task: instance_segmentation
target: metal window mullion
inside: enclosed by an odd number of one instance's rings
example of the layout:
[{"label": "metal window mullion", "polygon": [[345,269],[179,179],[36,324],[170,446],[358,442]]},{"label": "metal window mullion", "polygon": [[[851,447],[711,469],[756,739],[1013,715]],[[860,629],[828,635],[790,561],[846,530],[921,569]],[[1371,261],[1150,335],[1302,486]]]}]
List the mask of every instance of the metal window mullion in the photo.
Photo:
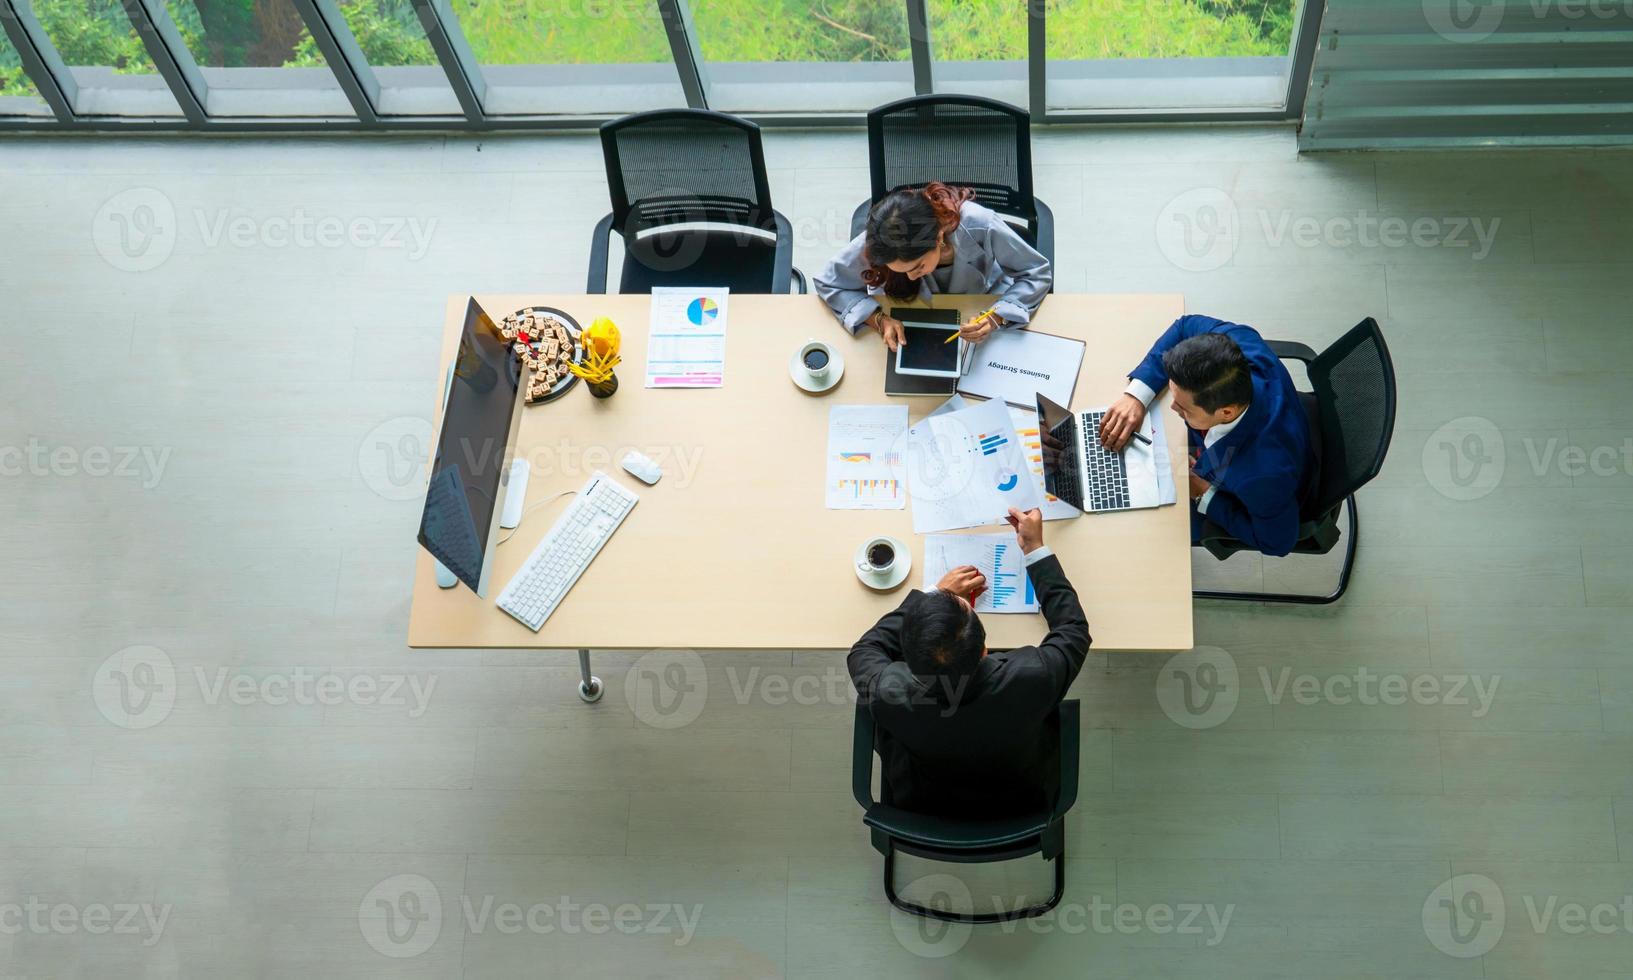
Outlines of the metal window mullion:
[{"label": "metal window mullion", "polygon": [[160,76],[164,79],[187,120],[194,125],[200,125],[207,120],[207,86],[197,65],[161,0],[123,0],[123,6],[136,32]]},{"label": "metal window mullion", "polygon": [[927,8],[927,0],[905,0],[906,13],[909,35],[915,95],[922,96],[934,94],[932,64],[931,29]]},{"label": "metal window mullion", "polygon": [[695,109],[708,109],[709,85],[688,0],[656,0],[670,45],[673,59],[688,106]]},{"label": "metal window mullion", "polygon": [[1286,117],[1301,122],[1311,80],[1314,57],[1318,44],[1325,5],[1324,0],[1303,0],[1294,30],[1294,45],[1291,54],[1286,101]]},{"label": "metal window mullion", "polygon": [[456,18],[445,0],[411,0],[429,40],[467,119],[472,123],[482,124],[487,118],[483,103],[486,96],[485,78]]},{"label": "metal window mullion", "polygon": [[28,0],[0,0],[0,22],[17,52],[24,71],[60,123],[72,123],[76,121],[74,105],[77,95],[77,83],[38,21]]},{"label": "metal window mullion", "polygon": [[1028,22],[1028,57],[1027,62],[1029,114],[1033,123],[1045,122],[1047,114],[1047,56],[1045,20],[1046,0],[1027,0]]},{"label": "metal window mullion", "polygon": [[319,50],[359,119],[366,123],[377,123],[380,86],[335,0],[293,0],[294,5]]}]

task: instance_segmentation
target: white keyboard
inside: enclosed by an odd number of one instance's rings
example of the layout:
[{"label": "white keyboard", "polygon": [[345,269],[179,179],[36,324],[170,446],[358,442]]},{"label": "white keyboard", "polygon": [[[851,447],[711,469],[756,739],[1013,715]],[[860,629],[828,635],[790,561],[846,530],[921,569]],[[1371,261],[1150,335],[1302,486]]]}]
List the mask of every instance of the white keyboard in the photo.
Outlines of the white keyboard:
[{"label": "white keyboard", "polygon": [[596,471],[500,594],[496,602],[500,608],[535,632],[541,627],[639,500],[638,496],[601,471]]}]

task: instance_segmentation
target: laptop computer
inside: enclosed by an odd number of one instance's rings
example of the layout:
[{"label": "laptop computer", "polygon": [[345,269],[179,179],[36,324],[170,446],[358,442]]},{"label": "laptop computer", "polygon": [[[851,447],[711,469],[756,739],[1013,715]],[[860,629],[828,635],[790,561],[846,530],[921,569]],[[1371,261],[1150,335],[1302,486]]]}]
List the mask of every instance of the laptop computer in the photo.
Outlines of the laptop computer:
[{"label": "laptop computer", "polygon": [[1156,507],[1165,503],[1158,474],[1154,445],[1133,438],[1121,452],[1110,452],[1101,445],[1097,431],[1107,409],[1103,408],[1074,413],[1040,394],[1036,396],[1043,470],[1047,492],[1081,511],[1093,513]]}]

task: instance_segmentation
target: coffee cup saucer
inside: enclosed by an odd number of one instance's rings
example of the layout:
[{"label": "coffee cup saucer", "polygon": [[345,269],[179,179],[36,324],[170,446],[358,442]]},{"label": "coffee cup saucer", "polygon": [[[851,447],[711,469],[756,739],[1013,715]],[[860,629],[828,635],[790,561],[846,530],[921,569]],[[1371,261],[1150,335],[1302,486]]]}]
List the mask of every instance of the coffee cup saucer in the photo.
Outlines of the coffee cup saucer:
[{"label": "coffee cup saucer", "polygon": [[911,571],[912,562],[911,553],[906,543],[892,536],[884,536],[891,544],[897,554],[897,561],[888,573],[883,574],[863,571],[860,566],[866,560],[866,550],[869,540],[861,543],[854,554],[852,567],[861,583],[873,590],[887,592],[896,589],[905,582]]},{"label": "coffee cup saucer", "polygon": [[817,394],[825,393],[837,386],[842,379],[845,364],[841,354],[836,350],[832,350],[828,376],[825,382],[816,382],[811,379],[800,357],[800,351],[796,350],[789,360],[789,373],[792,381],[800,388],[808,393]]}]

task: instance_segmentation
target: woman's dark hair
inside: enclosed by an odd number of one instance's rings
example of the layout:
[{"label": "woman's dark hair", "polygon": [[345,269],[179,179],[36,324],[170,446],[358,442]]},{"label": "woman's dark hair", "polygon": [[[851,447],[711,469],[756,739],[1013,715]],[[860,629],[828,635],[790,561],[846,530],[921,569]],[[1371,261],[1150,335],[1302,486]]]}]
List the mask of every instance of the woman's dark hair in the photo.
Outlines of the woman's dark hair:
[{"label": "woman's dark hair", "polygon": [[908,299],[918,296],[919,284],[905,275],[888,269],[889,262],[916,260],[937,247],[943,235],[958,226],[962,204],[976,196],[972,189],[931,182],[921,188],[906,188],[890,193],[870,209],[866,225],[864,255],[869,265],[862,273],[863,282],[872,287],[881,288],[891,298]]},{"label": "woman's dark hair", "polygon": [[905,661],[914,675],[922,679],[939,678],[949,683],[948,691],[961,689],[960,681],[974,673],[980,662],[986,639],[981,619],[949,592],[932,591],[918,597],[918,602],[908,612],[903,625],[903,649]]},{"label": "woman's dark hair", "polygon": [[1204,333],[1182,341],[1163,354],[1162,363],[1171,383],[1192,393],[1197,406],[1204,411],[1212,413],[1227,405],[1248,405],[1252,399],[1251,367],[1235,341],[1224,333]]}]

